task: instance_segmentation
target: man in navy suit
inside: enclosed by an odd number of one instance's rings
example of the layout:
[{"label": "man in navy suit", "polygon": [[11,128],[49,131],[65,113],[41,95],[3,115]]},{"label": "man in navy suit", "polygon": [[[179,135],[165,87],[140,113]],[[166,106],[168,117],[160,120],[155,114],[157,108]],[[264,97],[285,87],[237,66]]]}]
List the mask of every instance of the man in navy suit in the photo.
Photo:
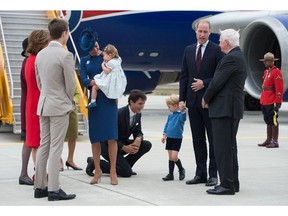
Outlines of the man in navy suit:
[{"label": "man in navy suit", "polygon": [[[201,103],[202,98],[209,84],[213,77],[217,65],[223,57],[224,53],[222,53],[218,45],[209,41],[209,38],[211,26],[208,20],[200,20],[196,25],[196,31],[197,43],[190,45],[185,48],[184,53],[179,86],[179,91],[180,101],[179,105],[181,110],[185,109],[185,104],[188,109],[189,118],[193,141],[193,145],[196,163],[196,173],[194,178],[186,182],[186,184],[191,184],[206,183],[206,186],[212,186],[217,185],[218,181],[217,174],[217,169],[213,147],[213,139],[212,135],[211,122],[208,115],[208,109],[202,108]],[[209,143],[209,163],[208,167],[209,179],[207,172],[207,158],[208,153],[206,139],[206,132]]]},{"label": "man in navy suit", "polygon": [[233,195],[237,192],[239,192],[238,165],[237,150],[237,144],[236,137],[240,121],[243,117],[244,109],[244,86],[247,75],[247,67],[244,54],[242,52],[239,47],[239,33],[233,29],[228,29],[221,31],[220,40],[220,46],[222,51],[226,54],[221,61],[217,68],[213,78],[209,85],[209,86],[204,95],[202,103],[203,107],[209,107],[209,116],[211,119],[213,135],[214,147],[215,156],[219,174],[221,184],[212,189],[207,190],[207,194],[224,195]]},{"label": "man in navy suit", "polygon": [[[147,97],[142,91],[134,89],[130,93],[128,100],[128,105],[118,109],[118,150],[117,154],[116,169],[117,175],[124,177],[129,177],[136,174],[132,169],[133,165],[145,154],[150,151],[152,146],[151,142],[143,139],[143,136],[141,124],[141,112],[144,107]],[[106,159],[99,162],[103,173],[110,173],[110,167],[108,149],[107,142],[103,142],[101,145],[101,156]],[[88,166],[87,164],[86,172],[88,175],[93,176],[94,165],[92,156],[87,159]],[[132,134],[133,139],[129,139]]]}]

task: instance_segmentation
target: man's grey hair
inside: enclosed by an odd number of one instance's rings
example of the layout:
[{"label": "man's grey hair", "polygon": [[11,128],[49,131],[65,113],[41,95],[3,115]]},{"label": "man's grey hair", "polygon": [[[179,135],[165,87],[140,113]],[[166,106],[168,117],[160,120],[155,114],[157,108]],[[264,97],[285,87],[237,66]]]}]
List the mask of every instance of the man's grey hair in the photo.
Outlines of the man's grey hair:
[{"label": "man's grey hair", "polygon": [[223,40],[227,40],[230,44],[231,46],[236,47],[234,46],[239,46],[239,41],[240,37],[239,30],[237,31],[233,29],[228,29],[224,30],[219,30],[220,32],[220,38]]}]

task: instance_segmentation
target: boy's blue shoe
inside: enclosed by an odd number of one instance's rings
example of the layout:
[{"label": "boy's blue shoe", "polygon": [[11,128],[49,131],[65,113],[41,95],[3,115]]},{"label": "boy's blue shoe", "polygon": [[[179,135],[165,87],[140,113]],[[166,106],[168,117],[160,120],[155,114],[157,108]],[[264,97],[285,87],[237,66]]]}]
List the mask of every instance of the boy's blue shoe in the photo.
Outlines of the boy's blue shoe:
[{"label": "boy's blue shoe", "polygon": [[85,107],[88,108],[92,108],[97,106],[96,102],[91,103],[91,102]]}]

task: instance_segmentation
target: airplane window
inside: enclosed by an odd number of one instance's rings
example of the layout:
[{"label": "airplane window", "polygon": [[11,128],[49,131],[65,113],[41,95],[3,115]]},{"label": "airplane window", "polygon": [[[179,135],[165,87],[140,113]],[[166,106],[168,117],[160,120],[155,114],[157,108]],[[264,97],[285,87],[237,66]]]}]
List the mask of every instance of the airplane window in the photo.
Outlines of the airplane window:
[{"label": "airplane window", "polygon": [[158,57],[159,55],[159,53],[157,52],[152,52],[151,54],[150,52],[150,57]]}]

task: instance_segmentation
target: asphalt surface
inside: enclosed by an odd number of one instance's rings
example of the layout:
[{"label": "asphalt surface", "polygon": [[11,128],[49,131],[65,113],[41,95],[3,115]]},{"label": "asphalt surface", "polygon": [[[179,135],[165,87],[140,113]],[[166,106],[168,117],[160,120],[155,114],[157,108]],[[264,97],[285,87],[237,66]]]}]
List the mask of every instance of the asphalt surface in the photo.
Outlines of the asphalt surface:
[{"label": "asphalt surface", "polygon": [[[288,103],[284,103],[279,113],[279,121],[280,125],[279,138],[280,148],[274,149],[268,149],[264,147],[258,147],[257,143],[265,141],[266,128],[260,111],[246,111],[243,119],[241,120],[237,138],[238,144],[240,191],[233,196],[223,196],[207,195],[206,190],[210,188],[203,184],[193,185],[185,185],[186,180],[193,179],[195,172],[195,162],[190,129],[189,120],[185,123],[184,137],[179,156],[186,171],[186,178],[182,181],[178,181],[178,171],[175,165],[175,181],[163,182],[162,178],[168,173],[168,156],[164,145],[160,141],[168,113],[165,103],[165,96],[148,95],[148,99],[143,111],[142,124],[145,139],[150,140],[153,145],[151,151],[138,161],[133,168],[137,175],[127,178],[118,177],[119,185],[115,186],[111,185],[109,175],[103,175],[100,183],[96,185],[89,185],[91,178],[85,172],[87,156],[91,156],[91,146],[86,133],[78,137],[75,155],[75,163],[84,170],[76,171],[65,168],[60,175],[61,188],[68,193],[76,193],[76,198],[68,201],[48,202],[47,198],[35,199],[32,186],[19,185],[18,180],[21,168],[21,156],[22,144],[19,134],[5,133],[0,133],[0,209],[6,209],[10,212],[18,210],[22,214],[23,207],[40,206],[46,211],[40,210],[44,216],[52,209],[47,207],[65,207],[64,213],[69,211],[71,215],[87,214],[93,214],[98,211],[104,214],[110,213],[123,214],[140,209],[151,214],[180,215],[186,212],[193,216],[194,209],[199,214],[217,214],[222,215],[231,208],[235,215],[246,210],[251,213],[255,211],[263,215],[274,214],[279,211],[287,212],[288,198],[288,188],[286,184],[288,177]],[[119,100],[119,107],[126,105],[128,97],[124,97]],[[29,175],[33,176],[33,163],[30,158],[29,167]],[[67,143],[65,143],[63,154],[64,163],[67,156]],[[26,215],[37,214],[40,212],[29,209]],[[69,208],[75,205],[79,208]],[[131,207],[141,207],[136,209]]]}]

